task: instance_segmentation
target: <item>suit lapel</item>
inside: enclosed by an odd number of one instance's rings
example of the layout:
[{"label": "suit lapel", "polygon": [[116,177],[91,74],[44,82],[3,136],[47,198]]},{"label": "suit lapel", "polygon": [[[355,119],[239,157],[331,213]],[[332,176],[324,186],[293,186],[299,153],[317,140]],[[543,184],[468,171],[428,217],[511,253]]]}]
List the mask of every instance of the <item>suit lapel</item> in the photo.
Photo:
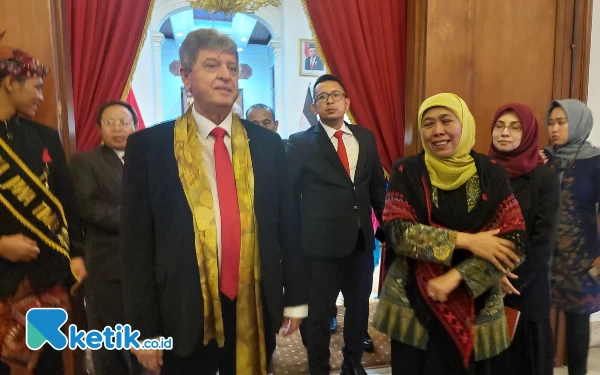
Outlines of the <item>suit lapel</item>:
[{"label": "suit lapel", "polygon": [[255,213],[258,223],[262,222],[263,214],[263,202],[268,201],[268,189],[265,183],[269,183],[270,179],[263,176],[265,161],[263,161],[263,152],[264,148],[261,148],[259,140],[253,139],[255,136],[253,129],[246,126],[245,121],[242,120],[242,124],[247,131],[250,154],[252,161],[252,166],[254,177],[254,205]]},{"label": "suit lapel", "polygon": [[336,169],[340,173],[351,182],[351,179],[343,165],[327,133],[320,123],[314,127],[314,135],[318,143],[321,150],[329,161]]},{"label": "suit lapel", "polygon": [[366,155],[365,142],[363,142],[362,136],[359,131],[356,131],[358,126],[354,125],[347,124],[348,127],[353,134],[357,141],[359,145],[359,150],[356,169],[355,172],[355,176],[354,180],[356,181],[363,171],[365,167]]},{"label": "suit lapel", "polygon": [[117,186],[121,186],[122,180],[123,168],[123,164],[122,162],[114,151],[108,147],[102,146],[101,150],[102,152],[102,156],[104,160],[108,165],[108,169],[110,170],[110,174],[116,179],[119,185]]}]

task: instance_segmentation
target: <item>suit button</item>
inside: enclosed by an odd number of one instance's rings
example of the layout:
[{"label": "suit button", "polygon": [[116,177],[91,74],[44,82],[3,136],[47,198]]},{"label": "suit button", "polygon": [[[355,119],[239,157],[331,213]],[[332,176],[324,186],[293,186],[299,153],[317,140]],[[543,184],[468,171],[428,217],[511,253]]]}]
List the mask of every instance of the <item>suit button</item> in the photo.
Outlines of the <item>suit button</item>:
[{"label": "suit button", "polygon": [[353,209],[356,211],[358,211],[358,206],[354,206]]}]

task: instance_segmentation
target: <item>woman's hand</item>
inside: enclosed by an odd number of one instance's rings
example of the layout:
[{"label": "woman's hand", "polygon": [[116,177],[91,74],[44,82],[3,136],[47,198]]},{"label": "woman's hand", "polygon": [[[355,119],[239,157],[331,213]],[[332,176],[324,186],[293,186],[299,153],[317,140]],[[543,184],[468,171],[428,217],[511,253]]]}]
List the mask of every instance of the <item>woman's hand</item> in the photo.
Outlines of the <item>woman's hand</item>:
[{"label": "woman's hand", "polygon": [[543,150],[539,150],[539,154],[543,160],[543,162],[545,165],[548,161],[548,158],[544,152]]},{"label": "woman's hand", "polygon": [[509,280],[509,278],[512,279],[518,279],[518,276],[512,273],[508,273],[507,276],[503,277],[501,280],[501,286],[502,292],[506,295],[512,295],[510,294],[520,295],[520,292],[515,288]]},{"label": "woman's hand", "polygon": [[496,236],[501,232],[498,229],[474,234],[458,232],[457,238],[455,246],[458,248],[466,249],[470,251],[474,254],[489,261],[497,267],[501,271],[505,273],[510,269],[514,268],[520,259],[514,252],[515,245],[510,241]]},{"label": "woman's hand", "polygon": [[459,285],[462,280],[461,274],[455,269],[452,269],[443,275],[433,279],[428,282],[427,291],[429,297],[435,301],[446,302],[449,296]]}]

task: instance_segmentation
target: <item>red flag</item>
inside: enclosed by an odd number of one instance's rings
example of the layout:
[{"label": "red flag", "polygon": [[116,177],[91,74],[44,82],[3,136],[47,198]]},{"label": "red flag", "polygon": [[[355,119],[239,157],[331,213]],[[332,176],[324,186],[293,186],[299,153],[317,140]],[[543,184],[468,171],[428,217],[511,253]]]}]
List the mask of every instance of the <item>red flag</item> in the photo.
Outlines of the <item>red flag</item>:
[{"label": "red flag", "polygon": [[140,130],[145,129],[145,125],[138,105],[134,94],[133,89],[130,89],[125,101],[133,107],[137,114],[138,118],[138,130]]}]

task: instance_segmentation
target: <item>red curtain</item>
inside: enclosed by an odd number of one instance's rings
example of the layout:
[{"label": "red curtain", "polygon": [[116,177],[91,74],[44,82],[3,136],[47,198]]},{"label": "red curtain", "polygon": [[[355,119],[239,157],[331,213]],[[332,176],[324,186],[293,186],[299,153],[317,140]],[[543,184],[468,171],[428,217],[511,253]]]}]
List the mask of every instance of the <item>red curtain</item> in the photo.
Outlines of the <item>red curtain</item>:
[{"label": "red curtain", "polygon": [[152,0],[67,0],[68,33],[70,38],[76,137],[76,148],[78,152],[89,150],[97,146],[100,142],[95,123],[96,112],[104,102],[121,98],[129,78],[145,27]]},{"label": "red curtain", "polygon": [[134,94],[133,89],[130,89],[125,101],[131,105],[134,109],[136,111],[138,119],[138,130],[146,129],[145,128],[145,124],[142,117],[137,101]]},{"label": "red curtain", "polygon": [[373,131],[375,135],[382,164],[385,170],[389,172],[393,161],[403,156],[404,142],[404,107],[406,64],[406,0],[326,0],[304,0],[322,54],[331,72],[342,80],[351,101],[350,111],[357,123]]}]

